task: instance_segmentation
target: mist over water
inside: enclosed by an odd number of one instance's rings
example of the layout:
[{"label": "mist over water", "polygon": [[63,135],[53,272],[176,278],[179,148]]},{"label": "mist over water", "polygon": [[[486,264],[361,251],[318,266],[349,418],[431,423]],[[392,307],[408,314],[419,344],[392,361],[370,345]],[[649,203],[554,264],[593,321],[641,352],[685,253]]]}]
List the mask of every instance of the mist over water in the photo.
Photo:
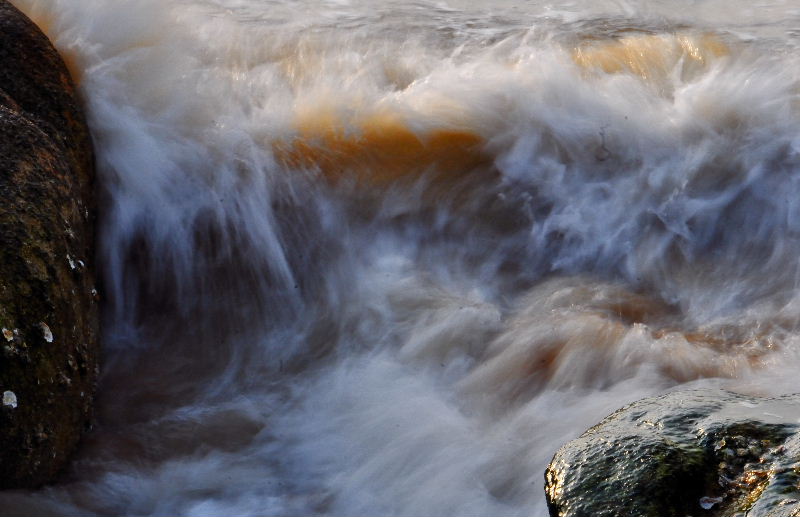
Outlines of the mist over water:
[{"label": "mist over water", "polygon": [[79,83],[96,146],[101,210],[98,258],[103,295],[104,362],[95,425],[66,476],[45,490],[0,493],[0,514],[267,515],[546,515],[542,472],[557,448],[627,402],[673,389],[706,386],[764,395],[796,392],[800,355],[800,53],[800,11],[792,2],[694,1],[578,1],[555,4],[510,1],[14,0],[52,37]]}]

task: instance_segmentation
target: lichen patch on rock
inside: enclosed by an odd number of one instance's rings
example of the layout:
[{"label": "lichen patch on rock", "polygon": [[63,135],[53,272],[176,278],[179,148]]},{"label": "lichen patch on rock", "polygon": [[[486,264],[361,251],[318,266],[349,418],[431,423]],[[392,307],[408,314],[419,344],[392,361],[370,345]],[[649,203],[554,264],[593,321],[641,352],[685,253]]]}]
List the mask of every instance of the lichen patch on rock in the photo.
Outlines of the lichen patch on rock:
[{"label": "lichen patch on rock", "polygon": [[47,343],[52,343],[54,339],[52,332],[47,324],[41,321],[39,325],[42,332],[43,337]]},{"label": "lichen patch on rock", "polygon": [[3,406],[12,408],[13,409],[17,408],[18,403],[17,398],[15,393],[11,391],[4,391],[2,401]]}]

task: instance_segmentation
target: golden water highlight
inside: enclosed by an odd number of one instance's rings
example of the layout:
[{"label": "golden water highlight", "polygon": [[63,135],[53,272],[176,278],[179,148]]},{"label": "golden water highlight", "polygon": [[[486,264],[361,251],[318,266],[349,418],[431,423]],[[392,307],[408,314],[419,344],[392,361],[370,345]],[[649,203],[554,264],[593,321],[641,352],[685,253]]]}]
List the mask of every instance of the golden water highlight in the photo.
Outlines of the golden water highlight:
[{"label": "golden water highlight", "polygon": [[534,288],[523,300],[518,312],[505,322],[505,330],[489,345],[477,367],[459,383],[464,394],[490,400],[500,408],[530,400],[543,390],[574,388],[585,389],[602,387],[611,382],[621,382],[642,365],[648,365],[671,382],[683,383],[706,378],[736,378],[744,371],[763,369],[766,356],[776,347],[773,335],[774,329],[746,323],[739,325],[709,325],[687,329],[677,323],[685,321],[678,309],[656,298],[627,290],[621,286],[594,281],[587,278],[553,278]]},{"label": "golden water highlight", "polygon": [[582,68],[598,70],[608,74],[626,73],[636,75],[649,82],[662,83],[675,67],[681,65],[683,73],[691,73],[707,66],[711,61],[730,55],[730,48],[716,35],[708,33],[700,35],[676,34],[642,35],[628,36],[611,41],[588,41],[573,50],[571,59]]},{"label": "golden water highlight", "polygon": [[291,138],[275,141],[273,150],[278,161],[288,168],[317,170],[330,180],[335,181],[349,174],[359,181],[375,185],[382,185],[398,180],[412,180],[429,173],[434,180],[453,181],[481,166],[491,162],[491,157],[483,148],[484,139],[480,134],[468,128],[445,124],[437,125],[424,120],[415,122],[417,126],[428,126],[417,129],[409,119],[398,113],[383,109],[357,115],[345,121],[335,111],[324,110],[305,112],[296,120],[296,134]]}]

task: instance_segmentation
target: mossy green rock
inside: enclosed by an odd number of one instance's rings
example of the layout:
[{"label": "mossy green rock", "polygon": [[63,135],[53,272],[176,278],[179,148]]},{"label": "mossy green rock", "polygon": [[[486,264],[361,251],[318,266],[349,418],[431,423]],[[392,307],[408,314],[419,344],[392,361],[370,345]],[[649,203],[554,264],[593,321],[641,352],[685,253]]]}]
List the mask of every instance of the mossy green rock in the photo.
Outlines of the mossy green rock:
[{"label": "mossy green rock", "polygon": [[670,393],[661,397],[641,400],[617,411],[557,452],[545,473],[545,489],[551,517],[675,517],[698,516],[729,517],[781,517],[800,516],[800,394],[770,399],[746,397],[729,392],[695,390]]},{"label": "mossy green rock", "polygon": [[34,487],[51,480],[61,470],[90,422],[92,400],[98,367],[97,312],[93,270],[93,158],[89,134],[68,71],[49,41],[32,22],[5,0],[0,0],[0,197],[0,374],[0,488]]}]

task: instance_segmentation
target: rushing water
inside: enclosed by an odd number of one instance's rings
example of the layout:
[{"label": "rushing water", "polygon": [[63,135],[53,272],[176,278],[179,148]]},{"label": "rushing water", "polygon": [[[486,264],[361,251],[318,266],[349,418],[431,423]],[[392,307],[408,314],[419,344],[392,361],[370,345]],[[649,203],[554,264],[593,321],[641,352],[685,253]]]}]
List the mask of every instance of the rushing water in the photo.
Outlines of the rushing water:
[{"label": "rushing water", "polygon": [[105,353],[96,424],[66,476],[48,489],[0,493],[1,514],[272,515],[544,515],[543,470],[557,448],[626,402],[682,387],[713,386],[762,395],[797,391],[800,351],[800,9],[795,2],[732,0],[577,0],[552,4],[533,0],[14,0],[54,39],[79,83],[96,144],[101,205],[98,259],[103,289]]}]

